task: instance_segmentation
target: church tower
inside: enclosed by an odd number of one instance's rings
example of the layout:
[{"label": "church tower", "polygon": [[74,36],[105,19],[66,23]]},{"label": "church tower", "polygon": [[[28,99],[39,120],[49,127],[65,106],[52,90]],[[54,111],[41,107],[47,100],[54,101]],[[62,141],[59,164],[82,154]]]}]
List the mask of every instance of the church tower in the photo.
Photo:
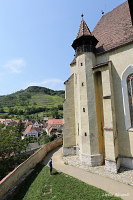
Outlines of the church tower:
[{"label": "church tower", "polygon": [[73,41],[72,46],[75,51],[75,58],[71,64],[71,75],[69,79],[65,82],[66,88],[66,98],[64,104],[64,127],[63,150],[63,154],[66,155],[75,154],[79,154],[81,160],[83,164],[91,166],[96,166],[101,164],[103,160],[102,156],[99,152],[98,136],[98,132],[96,110],[96,102],[95,93],[93,72],[92,68],[96,63],[95,51],[95,47],[98,42],[98,40],[93,36],[84,20],[82,14],[82,19],[78,33],[76,39]]}]

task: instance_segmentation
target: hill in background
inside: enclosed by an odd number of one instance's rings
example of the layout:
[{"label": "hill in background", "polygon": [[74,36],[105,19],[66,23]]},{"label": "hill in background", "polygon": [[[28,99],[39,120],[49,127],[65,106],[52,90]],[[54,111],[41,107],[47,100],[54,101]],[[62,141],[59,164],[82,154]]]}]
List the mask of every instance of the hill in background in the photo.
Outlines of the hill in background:
[{"label": "hill in background", "polygon": [[0,96],[0,118],[10,118],[21,119],[38,120],[47,117],[62,118],[63,116],[63,110],[64,92],[63,90],[57,91],[52,90],[44,87],[35,86],[31,86],[27,88],[28,89],[18,91],[18,92],[8,95]]}]

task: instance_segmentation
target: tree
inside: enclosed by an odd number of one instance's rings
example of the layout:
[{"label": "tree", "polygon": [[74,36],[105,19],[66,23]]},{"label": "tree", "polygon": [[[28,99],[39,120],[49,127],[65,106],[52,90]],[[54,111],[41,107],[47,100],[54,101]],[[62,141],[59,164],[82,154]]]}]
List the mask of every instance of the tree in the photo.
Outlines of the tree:
[{"label": "tree", "polygon": [[42,145],[48,143],[50,141],[50,137],[47,135],[45,134],[47,133],[45,133],[41,135],[38,139],[39,144]]},{"label": "tree", "polygon": [[54,134],[50,137],[50,141],[52,141],[56,139],[57,137],[58,136]]},{"label": "tree", "polygon": [[28,145],[28,142],[24,140],[21,140],[21,138],[17,131],[16,130],[16,126],[6,126],[8,127],[1,128],[0,131],[0,169],[1,173],[0,175],[0,179],[4,177],[7,173],[14,169],[14,167],[18,164],[20,164],[23,160],[25,155],[21,152],[26,152],[26,149]]},{"label": "tree", "polygon": [[61,105],[58,105],[58,109],[61,110],[63,110],[63,105],[59,104]]},{"label": "tree", "polygon": [[20,122],[14,127],[16,127],[16,131],[21,138],[22,132],[24,129],[24,123],[23,125],[22,120],[18,121]]},{"label": "tree", "polygon": [[53,108],[51,113],[53,118],[58,119],[59,117],[58,109],[57,108]]},{"label": "tree", "polygon": [[1,106],[0,111],[0,113],[4,113],[4,110]]}]

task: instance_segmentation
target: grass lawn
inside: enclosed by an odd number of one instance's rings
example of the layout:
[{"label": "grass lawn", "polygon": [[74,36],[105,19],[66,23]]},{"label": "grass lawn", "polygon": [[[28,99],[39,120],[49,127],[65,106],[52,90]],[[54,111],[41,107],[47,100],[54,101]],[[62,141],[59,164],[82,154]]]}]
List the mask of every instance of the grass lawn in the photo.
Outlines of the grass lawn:
[{"label": "grass lawn", "polygon": [[48,166],[44,167],[40,164],[37,165],[35,169],[27,178],[18,188],[14,196],[8,198],[11,200],[54,200],[105,200],[117,200],[121,198],[119,198],[108,195],[108,197],[106,192],[102,190],[89,185],[63,173],[59,173],[55,170],[53,170],[53,174],[51,177],[49,174],[49,170]]}]

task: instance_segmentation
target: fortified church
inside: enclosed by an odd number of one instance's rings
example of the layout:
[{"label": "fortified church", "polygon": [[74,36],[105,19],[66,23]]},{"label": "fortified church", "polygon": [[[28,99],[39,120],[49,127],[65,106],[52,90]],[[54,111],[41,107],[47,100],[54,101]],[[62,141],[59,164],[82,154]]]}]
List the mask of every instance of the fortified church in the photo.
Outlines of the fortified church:
[{"label": "fortified church", "polygon": [[63,155],[70,155],[79,154],[82,164],[92,166],[105,165],[105,168],[115,173],[119,170],[120,166],[124,166],[133,169],[133,1],[129,0],[114,9],[110,12],[102,16],[102,17],[92,32],[89,29],[83,18],[82,19],[76,39],[73,41],[72,46],[75,51],[75,55],[74,59],[70,65],[70,69],[71,75],[65,83],[66,89],[66,98],[64,104],[64,122]]}]

